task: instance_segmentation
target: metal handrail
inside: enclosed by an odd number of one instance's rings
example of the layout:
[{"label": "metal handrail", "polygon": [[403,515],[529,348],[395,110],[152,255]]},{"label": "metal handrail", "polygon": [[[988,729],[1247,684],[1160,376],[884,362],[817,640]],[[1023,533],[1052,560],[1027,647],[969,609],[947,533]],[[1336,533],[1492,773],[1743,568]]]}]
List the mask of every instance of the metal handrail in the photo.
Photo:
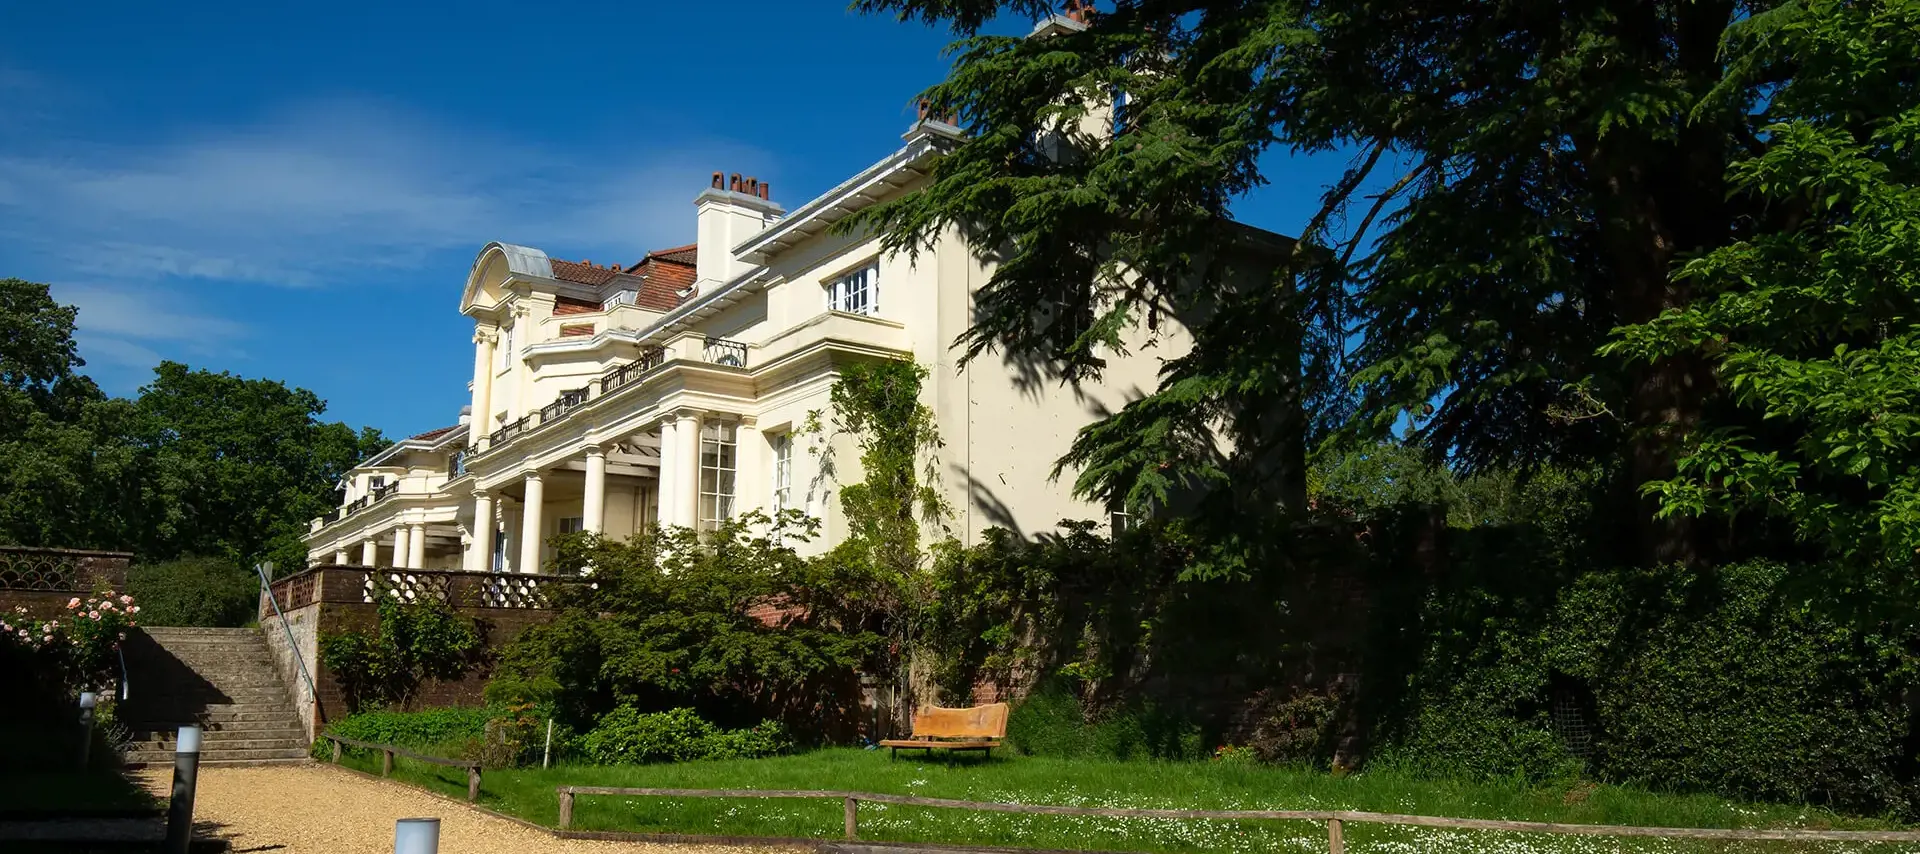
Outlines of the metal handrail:
[{"label": "metal handrail", "polygon": [[262,587],[287,637],[290,649],[309,691],[309,696],[316,705],[319,701],[318,692],[290,626],[277,600],[266,571],[267,564],[256,564],[255,569],[262,583]]}]

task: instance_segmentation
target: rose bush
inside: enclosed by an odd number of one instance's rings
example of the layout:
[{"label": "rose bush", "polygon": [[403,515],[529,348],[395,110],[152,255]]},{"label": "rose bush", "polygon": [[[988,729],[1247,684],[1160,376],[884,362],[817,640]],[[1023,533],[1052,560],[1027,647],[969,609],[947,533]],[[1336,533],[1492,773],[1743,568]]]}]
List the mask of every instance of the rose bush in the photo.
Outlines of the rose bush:
[{"label": "rose bush", "polygon": [[118,647],[126,640],[128,630],[137,626],[140,609],[131,596],[104,590],[84,599],[75,596],[66,603],[64,616],[45,620],[30,617],[24,607],[16,607],[13,613],[0,618],[0,642],[15,656],[24,660],[39,677],[55,681],[70,693],[107,687],[114,680]]}]

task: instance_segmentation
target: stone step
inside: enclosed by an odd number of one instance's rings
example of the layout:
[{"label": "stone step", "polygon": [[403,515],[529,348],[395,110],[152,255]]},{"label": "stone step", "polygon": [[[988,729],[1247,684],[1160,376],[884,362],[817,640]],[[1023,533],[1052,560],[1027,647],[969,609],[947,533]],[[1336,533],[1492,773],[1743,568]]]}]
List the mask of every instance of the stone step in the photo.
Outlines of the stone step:
[{"label": "stone step", "polygon": [[240,628],[146,626],[141,629],[147,635],[157,638],[188,637],[262,637],[261,629],[240,627]]},{"label": "stone step", "polygon": [[[245,671],[217,671],[203,670],[196,668],[197,682],[190,682],[191,688],[204,689],[209,686],[219,689],[234,688],[284,687],[284,682],[273,672]],[[162,688],[174,687],[170,685],[154,685],[155,693],[160,693]],[[139,683],[131,683],[130,687],[134,689],[141,687]]]},{"label": "stone step", "polygon": [[[305,742],[305,732],[300,727],[288,724],[272,724],[268,722],[260,722],[270,724],[270,728],[248,729],[242,730],[220,729],[215,726],[202,725],[203,740],[209,742],[217,741],[226,742],[238,739],[289,739]],[[128,732],[135,741],[172,744],[177,737],[179,726],[159,726],[142,728],[129,728]]]},{"label": "stone step", "polygon": [[[202,764],[230,762],[248,762],[266,760],[308,760],[308,753],[305,748],[289,747],[257,749],[230,749],[204,747],[200,755]],[[127,751],[122,756],[122,763],[129,765],[172,765],[176,756],[170,751],[140,749]]]},{"label": "stone step", "polygon": [[196,723],[208,734],[219,732],[275,732],[283,730],[304,732],[290,716],[275,715],[262,715],[250,720],[201,721],[185,720],[175,720],[165,721],[153,720],[141,722],[150,732],[173,732],[181,725]]},{"label": "stone step", "polygon": [[187,716],[167,715],[158,712],[134,718],[130,709],[128,717],[124,719],[130,726],[137,722],[143,725],[157,727],[196,723],[203,725],[237,722],[258,722],[263,721],[278,722],[295,720],[295,715],[289,703],[273,704],[248,703],[244,704],[217,704],[197,708]]},{"label": "stone step", "polygon": [[251,702],[291,701],[290,695],[285,686],[276,683],[264,685],[236,686],[230,689],[197,685],[191,686],[161,685],[129,698],[128,703],[150,705],[179,700],[216,702],[222,705]]},{"label": "stone step", "polygon": [[[304,740],[295,738],[268,738],[218,737],[210,733],[202,740],[202,751],[274,749],[305,749]],[[127,750],[133,752],[173,752],[176,741],[170,737],[163,739],[150,739],[129,743]]]}]

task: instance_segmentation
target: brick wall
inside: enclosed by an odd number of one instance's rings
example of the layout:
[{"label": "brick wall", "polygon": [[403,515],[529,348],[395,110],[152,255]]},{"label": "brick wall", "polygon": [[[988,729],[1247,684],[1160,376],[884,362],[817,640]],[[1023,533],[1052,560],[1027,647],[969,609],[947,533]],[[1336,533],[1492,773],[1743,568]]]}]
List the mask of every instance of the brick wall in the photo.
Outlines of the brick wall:
[{"label": "brick wall", "polygon": [[[261,623],[280,663],[281,675],[303,701],[302,717],[312,735],[347,714],[346,698],[338,677],[319,660],[317,639],[321,635],[378,626],[378,607],[371,597],[394,594],[412,600],[434,598],[449,604],[456,613],[474,620],[485,648],[481,665],[456,682],[430,681],[420,689],[414,703],[417,708],[481,704],[493,652],[515,639],[525,628],[550,622],[556,613],[546,608],[542,587],[573,582],[555,577],[335,566],[319,566],[273,582],[273,602],[262,596]],[[313,678],[317,703],[304,703],[307,692],[286,641],[289,627]],[[275,603],[285,618],[285,628],[274,610]]]},{"label": "brick wall", "polygon": [[0,610],[11,611],[17,607],[25,607],[30,615],[43,619],[55,616],[65,610],[65,604],[75,596],[85,596],[100,588],[124,591],[127,568],[132,558],[130,553],[82,550],[0,546]]}]

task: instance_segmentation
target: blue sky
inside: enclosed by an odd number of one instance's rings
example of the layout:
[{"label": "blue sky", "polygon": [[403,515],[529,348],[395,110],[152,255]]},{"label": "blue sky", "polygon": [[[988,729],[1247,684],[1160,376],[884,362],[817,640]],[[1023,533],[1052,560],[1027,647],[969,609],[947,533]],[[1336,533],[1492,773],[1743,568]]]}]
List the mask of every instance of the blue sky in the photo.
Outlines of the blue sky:
[{"label": "blue sky", "polygon": [[[466,400],[472,323],[456,310],[465,275],[478,248],[495,239],[530,244],[567,259],[630,263],[647,250],[692,242],[694,198],[715,169],[760,176],[790,210],[891,151],[910,122],[912,95],[945,74],[947,32],[849,13],[840,2],[627,3],[311,4],[12,3],[0,15],[0,274],[52,283],[56,299],[81,307],[79,337],[88,372],[112,394],[133,394],[161,358],[309,387],[330,402],[329,416],[399,436],[450,423]],[[1342,159],[1271,157],[1273,184],[1237,207],[1241,219],[1290,234],[1299,231]]]}]

